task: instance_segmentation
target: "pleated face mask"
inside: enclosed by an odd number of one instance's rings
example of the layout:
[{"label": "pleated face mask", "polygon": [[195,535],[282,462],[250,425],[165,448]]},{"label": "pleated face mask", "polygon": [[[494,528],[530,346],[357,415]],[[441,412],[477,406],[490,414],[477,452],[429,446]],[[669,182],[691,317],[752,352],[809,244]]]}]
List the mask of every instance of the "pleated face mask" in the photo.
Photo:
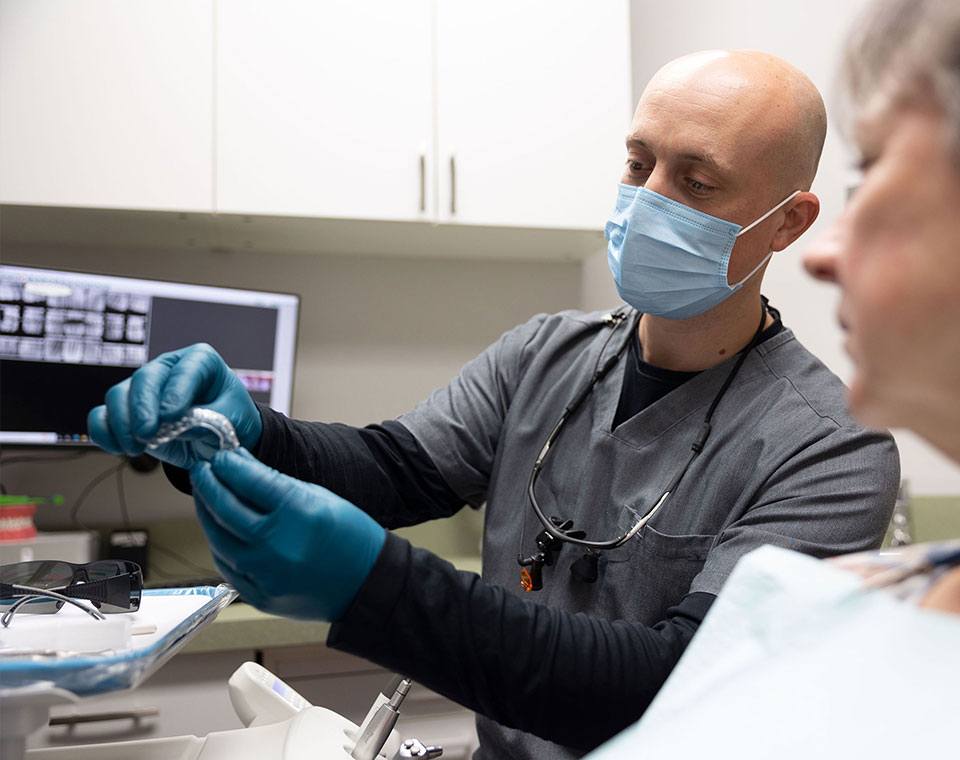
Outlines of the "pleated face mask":
[{"label": "pleated face mask", "polygon": [[763,221],[800,193],[796,191],[746,227],[709,215],[642,187],[620,184],[615,210],[608,220],[605,229],[608,263],[621,298],[640,312],[672,319],[685,319],[698,316],[724,301],[760,270],[772,255],[772,251],[745,277],[733,285],[727,283],[730,256],[737,238]]}]

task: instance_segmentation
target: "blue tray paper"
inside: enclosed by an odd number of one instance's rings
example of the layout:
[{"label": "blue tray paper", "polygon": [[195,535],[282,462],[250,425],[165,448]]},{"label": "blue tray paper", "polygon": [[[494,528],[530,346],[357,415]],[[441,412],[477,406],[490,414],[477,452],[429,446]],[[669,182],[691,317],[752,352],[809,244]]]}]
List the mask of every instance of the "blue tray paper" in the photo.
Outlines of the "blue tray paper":
[{"label": "blue tray paper", "polygon": [[236,598],[237,592],[228,585],[187,588],[144,590],[142,608],[148,607],[150,597],[191,595],[206,598],[199,608],[180,621],[164,634],[147,645],[110,653],[80,655],[65,657],[22,657],[0,658],[0,690],[15,689],[45,683],[52,687],[61,688],[80,696],[87,696],[136,687],[163,664],[201,628],[215,618],[217,614]]}]

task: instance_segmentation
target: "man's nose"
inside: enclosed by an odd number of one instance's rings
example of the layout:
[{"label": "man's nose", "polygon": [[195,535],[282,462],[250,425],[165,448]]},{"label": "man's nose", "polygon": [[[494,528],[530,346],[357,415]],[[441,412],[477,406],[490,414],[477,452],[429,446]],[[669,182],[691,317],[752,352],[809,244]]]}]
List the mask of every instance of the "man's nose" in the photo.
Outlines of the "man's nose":
[{"label": "man's nose", "polygon": [[834,283],[838,282],[838,269],[839,259],[843,255],[844,241],[844,235],[841,222],[836,222],[827,231],[823,233],[803,255],[803,264],[808,274],[817,280]]},{"label": "man's nose", "polygon": [[646,189],[657,193],[663,196],[682,203],[682,199],[671,182],[671,178],[666,168],[662,165],[658,163],[643,184]]}]

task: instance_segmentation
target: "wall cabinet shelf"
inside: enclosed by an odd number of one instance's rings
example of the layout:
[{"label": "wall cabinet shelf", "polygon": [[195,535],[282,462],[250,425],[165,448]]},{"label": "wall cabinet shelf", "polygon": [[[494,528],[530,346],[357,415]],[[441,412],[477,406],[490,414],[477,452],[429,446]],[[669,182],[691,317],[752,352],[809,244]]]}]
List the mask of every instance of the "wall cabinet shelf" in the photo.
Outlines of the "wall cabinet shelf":
[{"label": "wall cabinet shelf", "polygon": [[480,226],[371,220],[361,223],[351,219],[270,216],[6,205],[0,207],[0,248],[25,251],[31,247],[96,249],[104,252],[167,251],[257,252],[267,254],[304,254],[515,261],[579,262],[605,248],[602,231]]}]

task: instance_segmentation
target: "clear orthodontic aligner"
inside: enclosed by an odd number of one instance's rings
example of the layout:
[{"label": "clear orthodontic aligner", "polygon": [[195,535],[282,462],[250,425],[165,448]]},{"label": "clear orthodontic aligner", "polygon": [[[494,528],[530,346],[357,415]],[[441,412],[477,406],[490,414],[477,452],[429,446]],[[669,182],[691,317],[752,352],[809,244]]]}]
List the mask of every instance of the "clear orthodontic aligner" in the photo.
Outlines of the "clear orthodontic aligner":
[{"label": "clear orthodontic aligner", "polygon": [[153,450],[174,440],[188,431],[195,428],[202,428],[212,431],[219,438],[219,446],[221,450],[234,450],[241,446],[235,430],[229,419],[218,412],[205,408],[193,407],[182,418],[174,422],[165,424],[160,427],[155,435],[146,445],[147,450]]}]

